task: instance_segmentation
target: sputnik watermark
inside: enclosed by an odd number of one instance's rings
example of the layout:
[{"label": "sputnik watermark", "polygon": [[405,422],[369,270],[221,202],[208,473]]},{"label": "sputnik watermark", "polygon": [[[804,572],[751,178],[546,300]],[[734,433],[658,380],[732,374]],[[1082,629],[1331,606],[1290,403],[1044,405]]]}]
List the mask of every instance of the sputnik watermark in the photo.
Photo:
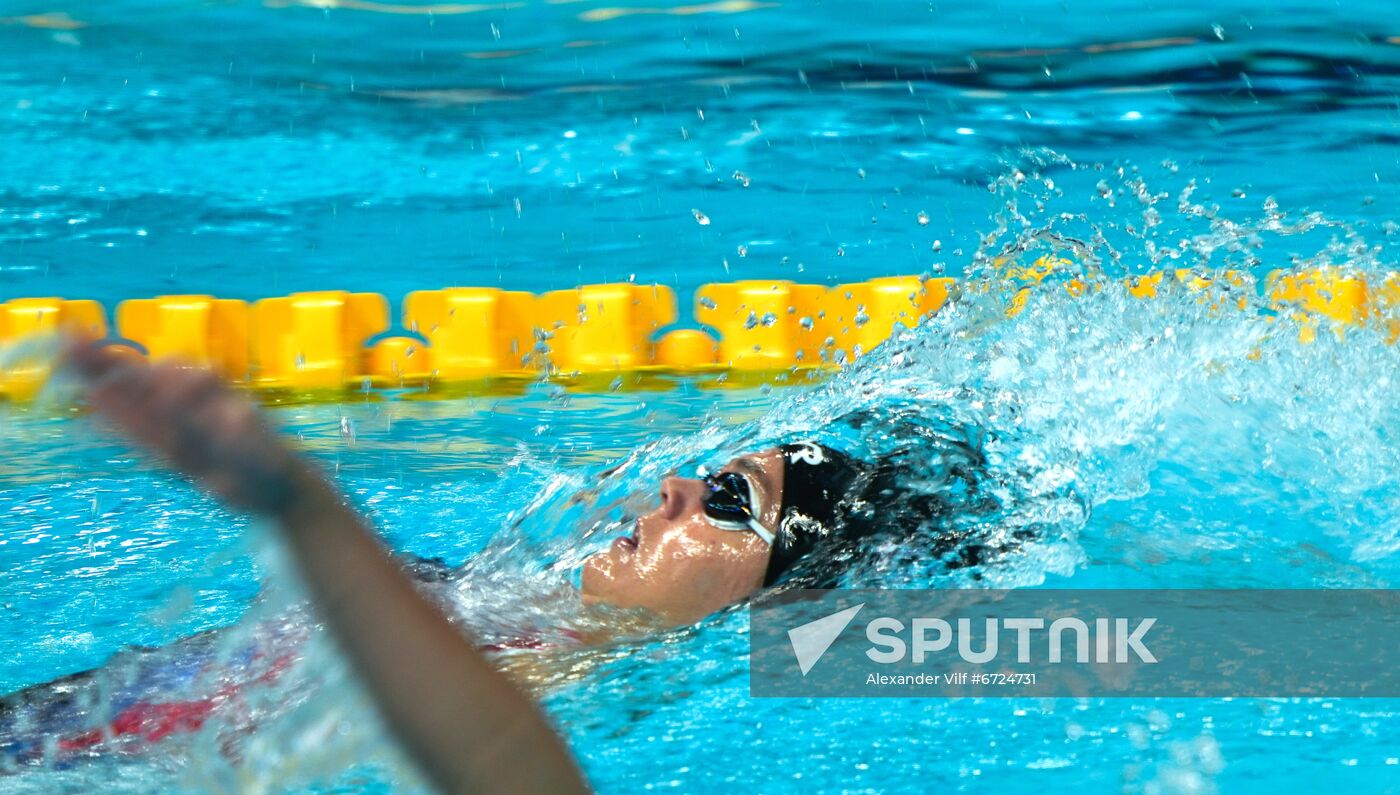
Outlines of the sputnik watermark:
[{"label": "sputnik watermark", "polygon": [[[956,634],[957,652],[962,660],[972,663],[988,663],[996,660],[1001,647],[998,640],[1001,627],[1015,632],[1017,639],[1015,646],[1017,663],[1030,663],[1033,652],[1032,633],[1045,630],[1048,638],[1046,659],[1050,663],[1064,662],[1065,634],[1072,634],[1076,650],[1075,661],[1089,663],[1093,651],[1093,661],[1100,663],[1129,663],[1129,651],[1144,663],[1156,663],[1157,659],[1143,643],[1144,636],[1157,621],[1151,617],[1138,620],[1130,631],[1131,618],[1098,618],[1093,620],[1094,630],[1083,620],[1071,617],[1054,619],[1046,632],[1046,620],[1041,618],[986,619],[981,650],[973,649],[976,633],[972,619],[958,618],[956,632],[949,622],[941,618],[915,618],[912,622],[911,640],[907,643],[901,636],[906,627],[898,619],[883,617],[868,623],[866,630],[867,638],[878,647],[865,653],[872,661],[885,664],[901,662],[912,648],[912,662],[923,663],[929,654],[941,652],[949,648]],[[931,629],[935,634],[933,638],[928,637]]]},{"label": "sputnik watermark", "polygon": [[[953,622],[937,617],[915,617],[908,626],[897,618],[882,615],[865,624],[865,639],[872,645],[864,653],[874,663],[889,665],[910,661],[920,665],[932,656],[955,648],[961,661],[978,664],[992,663],[1006,647],[999,640],[1002,629],[1015,633],[1014,654],[1018,663],[1030,663],[1036,650],[1035,633],[1044,633],[1044,659],[1053,665],[1066,662],[1065,646],[1073,645],[1075,662],[1128,663],[1135,659],[1144,663],[1159,662],[1143,641],[1157,619],[1095,618],[1090,622],[1074,617],[1063,617],[1048,621],[1043,618],[987,618],[982,625],[980,648],[976,648],[979,632],[971,618],[960,618]],[[865,605],[861,604],[790,629],[788,635],[801,674],[805,677]]]},{"label": "sputnik watermark", "polygon": [[751,614],[751,689],[755,696],[1306,696],[1400,696],[1400,591],[1171,590],[1095,591],[1043,590],[985,591],[800,591],[756,601]]}]

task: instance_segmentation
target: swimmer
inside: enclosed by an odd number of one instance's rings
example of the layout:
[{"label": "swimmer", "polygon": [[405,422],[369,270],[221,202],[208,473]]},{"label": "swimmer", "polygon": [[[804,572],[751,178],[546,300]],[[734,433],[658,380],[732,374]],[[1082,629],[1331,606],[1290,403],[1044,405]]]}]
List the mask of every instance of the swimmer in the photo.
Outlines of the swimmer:
[{"label": "swimmer", "polygon": [[[320,613],[357,669],[392,731],[433,783],[442,790],[581,791],[587,789],[571,757],[532,700],[503,675],[458,627],[421,593],[414,580],[322,474],[265,425],[255,405],[207,372],[167,363],[151,365],[100,346],[75,342],[67,348],[65,363],[84,385],[88,405],[133,441],[159,455],[230,506],[263,517],[280,530],[301,569]],[[633,533],[584,561],[581,582],[583,603],[643,611],[669,626],[688,624],[786,579],[814,587],[826,586],[860,540],[879,526],[948,511],[947,503],[898,495],[888,472],[826,446],[803,441],[743,456],[698,479],[666,478],[660,486],[660,507],[636,520]],[[958,546],[951,536],[929,551],[936,556]]]}]

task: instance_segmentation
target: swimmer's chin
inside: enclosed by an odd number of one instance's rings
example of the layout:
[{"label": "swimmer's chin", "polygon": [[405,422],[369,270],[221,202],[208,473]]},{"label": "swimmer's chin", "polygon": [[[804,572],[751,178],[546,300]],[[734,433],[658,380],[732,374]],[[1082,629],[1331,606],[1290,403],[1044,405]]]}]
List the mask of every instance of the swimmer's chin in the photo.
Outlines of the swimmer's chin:
[{"label": "swimmer's chin", "polygon": [[612,562],[604,551],[588,556],[581,567],[580,584],[580,592],[584,606],[590,607],[608,602],[607,594],[612,577]]},{"label": "swimmer's chin", "polygon": [[606,550],[595,554],[586,559],[582,567],[579,591],[583,607],[615,627],[626,627],[622,631],[611,633],[626,635],[642,632],[647,632],[677,626],[677,621],[629,598],[624,588],[617,582],[615,568],[619,564]]}]

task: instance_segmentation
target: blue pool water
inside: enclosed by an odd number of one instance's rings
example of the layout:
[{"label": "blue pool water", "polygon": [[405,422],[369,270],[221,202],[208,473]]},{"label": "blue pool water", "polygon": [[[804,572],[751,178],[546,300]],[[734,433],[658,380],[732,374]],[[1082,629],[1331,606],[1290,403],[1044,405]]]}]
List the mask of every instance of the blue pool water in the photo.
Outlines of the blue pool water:
[{"label": "blue pool water", "polygon": [[[987,277],[1000,257],[1073,256],[1081,275],[1112,278],[1164,267],[1234,268],[1258,277],[1272,269],[1336,263],[1371,272],[1396,268],[1400,38],[1390,5],[1050,3],[537,2],[473,5],[314,0],[212,2],[0,3],[0,299],[49,294],[104,301],[182,291],[245,298],[323,287],[377,291],[396,301],[409,290],[460,284],[543,290],[601,281],[663,282],[683,297],[704,281],[767,277],[830,284],[902,272]],[[1039,527],[1039,542],[978,572],[978,587],[1389,587],[1400,574],[1400,460],[1397,350],[1366,328],[1304,346],[1255,299],[1244,312],[1211,312],[1188,296],[1138,303],[1111,285],[1078,300],[1047,288],[1015,320],[1000,320],[1004,293],[974,294],[823,388],[572,394],[544,385],[518,397],[362,400],[273,410],[373,516],[396,549],[470,563],[448,601],[475,628],[548,620],[573,564],[605,541],[608,516],[641,505],[660,472],[814,428],[855,409],[984,427],[1008,492],[993,525]],[[1102,700],[810,701],[748,697],[746,612],[737,611],[564,665],[540,696],[598,790],[1129,792],[1400,791],[1400,707],[1392,700]],[[306,624],[273,542],[78,418],[51,406],[0,410],[0,693],[94,666],[130,644],[160,645],[213,626],[251,637],[272,620]],[[232,757],[216,725],[152,753],[0,777],[0,791],[409,790],[419,787],[323,637],[315,633]],[[964,586],[970,578],[890,560],[852,579],[899,586]],[[644,450],[599,487],[594,474],[642,445]]]}]

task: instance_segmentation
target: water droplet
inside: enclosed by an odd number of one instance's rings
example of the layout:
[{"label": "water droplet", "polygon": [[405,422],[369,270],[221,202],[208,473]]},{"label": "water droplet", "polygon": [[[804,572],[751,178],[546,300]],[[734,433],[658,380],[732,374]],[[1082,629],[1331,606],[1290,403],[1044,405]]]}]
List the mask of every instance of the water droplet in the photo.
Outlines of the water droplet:
[{"label": "water droplet", "polygon": [[735,170],[732,175],[732,179],[740,183],[742,187],[746,188],[750,186],[751,182],[750,178],[742,172]]},{"label": "water droplet", "polygon": [[748,251],[748,247],[742,244],[737,247],[738,256],[742,258],[747,257]]},{"label": "water droplet", "polygon": [[836,256],[841,257],[845,257],[845,252],[844,247],[838,247],[836,252]]},{"label": "water droplet", "polygon": [[926,226],[931,222],[926,212],[919,211],[916,216],[916,221],[921,226]]},{"label": "water droplet", "polygon": [[803,317],[799,319],[799,325],[805,330],[811,331],[814,327],[814,320],[810,317]]},{"label": "water droplet", "polygon": [[702,296],[699,300],[700,305],[705,308],[713,311],[717,306],[714,300],[707,296]]},{"label": "water droplet", "polygon": [[612,380],[609,385],[609,392],[616,392],[620,390],[623,384],[623,379],[621,375],[619,375]]},{"label": "water droplet", "polygon": [[1212,31],[1217,38],[1222,41],[1225,40],[1225,32],[1223,26],[1217,23],[1212,25]]},{"label": "water droplet", "polygon": [[935,240],[932,245],[932,251],[937,252],[941,252],[942,248],[942,244],[941,240]]},{"label": "water droplet", "polygon": [[854,316],[853,321],[857,327],[863,326],[870,321],[870,316],[866,313],[864,304],[857,307],[857,314]]},{"label": "water droplet", "polygon": [[862,180],[866,179],[867,173],[864,168],[860,168],[857,172],[858,177]]},{"label": "water droplet", "polygon": [[777,321],[777,316],[773,313],[769,312],[764,314],[761,320],[762,325],[766,327],[772,327]]},{"label": "water droplet", "polygon": [[515,198],[513,204],[514,202],[514,207],[517,217],[521,217],[522,211],[522,204],[520,198]]},{"label": "water droplet", "polygon": [[1232,197],[1237,198],[1246,198],[1246,192],[1241,188],[1236,188],[1231,191]]},{"label": "water droplet", "polygon": [[706,215],[698,209],[692,209],[692,214],[699,225],[704,226],[708,226],[711,222],[708,216]]},{"label": "water droplet", "polygon": [[756,313],[751,311],[745,321],[744,326],[745,329],[752,329],[756,327],[759,321]]},{"label": "water droplet", "polygon": [[357,438],[355,425],[352,419],[343,415],[340,419],[340,434],[343,439],[353,444]]}]

